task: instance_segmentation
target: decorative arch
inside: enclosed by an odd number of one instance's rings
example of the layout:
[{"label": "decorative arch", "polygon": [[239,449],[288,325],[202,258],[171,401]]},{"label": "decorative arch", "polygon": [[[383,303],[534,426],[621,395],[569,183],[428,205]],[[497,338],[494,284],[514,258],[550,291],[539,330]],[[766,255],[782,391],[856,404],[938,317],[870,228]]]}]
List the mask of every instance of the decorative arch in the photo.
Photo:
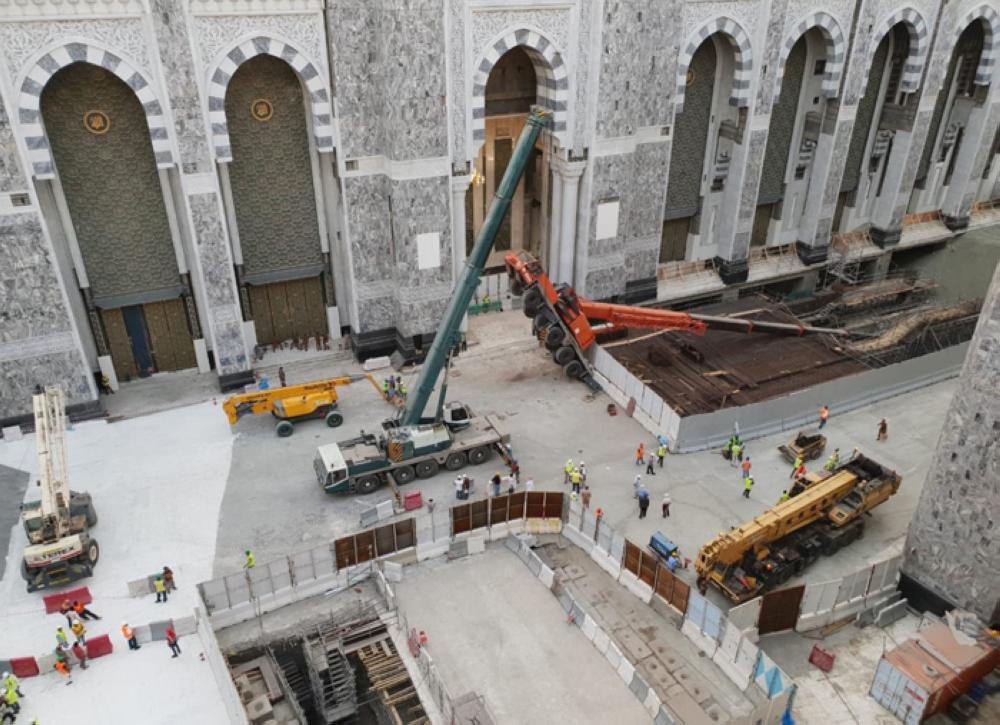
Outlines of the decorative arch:
[{"label": "decorative arch", "polygon": [[[919,88],[929,46],[929,32],[925,21],[918,11],[911,7],[906,7],[896,11],[883,20],[874,31],[870,48],[873,55],[883,39],[897,23],[903,22],[909,36],[909,47],[907,59],[900,81],[900,90],[906,93],[916,92]],[[871,66],[870,62],[865,65],[865,74],[862,88],[867,86]]]},{"label": "decorative arch", "polygon": [[299,77],[309,94],[313,136],[317,150],[321,153],[333,151],[332,107],[329,93],[323,76],[303,52],[288,42],[265,36],[255,36],[237,44],[221,57],[210,70],[208,77],[208,92],[209,114],[213,146],[217,162],[232,162],[232,153],[225,111],[225,99],[228,85],[236,71],[246,61],[263,54],[270,55],[287,63]]},{"label": "decorative arch", "polygon": [[739,23],[729,17],[720,17],[708,21],[698,28],[689,38],[680,56],[676,79],[676,92],[675,101],[677,114],[683,109],[687,84],[687,73],[694,54],[704,41],[715,33],[721,33],[733,48],[735,64],[732,91],[730,95],[730,104],[739,107],[748,106],[750,101],[750,88],[753,64],[751,44],[748,35]]},{"label": "decorative arch", "polygon": [[846,42],[839,23],[831,16],[824,12],[817,12],[802,19],[786,37],[780,51],[775,83],[780,90],[787,59],[795,43],[806,33],[813,28],[819,28],[823,37],[826,48],[826,60],[824,76],[821,90],[824,97],[833,98],[838,95],[846,51]]},{"label": "decorative arch", "polygon": [[969,11],[958,24],[953,33],[953,45],[968,26],[977,20],[981,20],[988,28],[988,32],[984,32],[983,47],[974,82],[977,85],[985,86],[991,83],[997,52],[997,46],[1000,39],[1000,16],[993,7],[983,4]]},{"label": "decorative arch", "polygon": [[20,85],[18,100],[18,119],[24,130],[33,175],[39,179],[52,179],[55,175],[51,150],[44,128],[40,107],[41,94],[53,76],[61,70],[75,63],[88,63],[108,70],[130,87],[142,105],[146,118],[157,166],[162,169],[173,167],[175,162],[163,109],[152,84],[143,72],[121,54],[112,52],[84,42],[70,42],[43,53],[27,72]]},{"label": "decorative arch", "polygon": [[507,33],[493,44],[485,53],[476,68],[472,94],[472,129],[474,148],[485,140],[485,91],[490,72],[502,56],[512,48],[520,46],[530,58],[536,75],[538,105],[548,109],[553,113],[552,131],[557,135],[564,133],[567,127],[567,112],[569,101],[569,88],[568,71],[561,54],[547,38],[537,31],[521,29]]}]

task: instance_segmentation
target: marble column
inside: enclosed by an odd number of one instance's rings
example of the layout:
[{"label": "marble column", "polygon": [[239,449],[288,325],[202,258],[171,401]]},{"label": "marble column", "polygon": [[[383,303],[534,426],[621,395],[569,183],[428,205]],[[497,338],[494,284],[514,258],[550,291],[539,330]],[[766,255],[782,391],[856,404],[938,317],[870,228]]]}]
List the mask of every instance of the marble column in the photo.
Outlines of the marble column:
[{"label": "marble column", "polygon": [[249,350],[244,335],[231,247],[226,225],[222,197],[208,142],[206,120],[203,114],[183,0],[151,0],[150,9],[181,159],[180,187],[184,214],[181,223],[186,225],[194,241],[193,272],[199,276],[208,314],[207,324],[214,354],[216,370],[223,390],[239,387],[253,380]]},{"label": "marble column", "polygon": [[561,165],[560,172],[562,179],[562,198],[560,211],[562,219],[560,226],[559,263],[560,281],[574,285],[574,262],[576,247],[578,202],[580,181],[584,170],[586,166],[586,162],[569,162]]},{"label": "marble column", "polygon": [[550,225],[548,247],[548,261],[547,268],[549,277],[554,282],[561,281],[560,259],[562,214],[563,180],[558,170],[555,157],[554,156],[551,170],[552,176],[552,208],[550,216]]}]

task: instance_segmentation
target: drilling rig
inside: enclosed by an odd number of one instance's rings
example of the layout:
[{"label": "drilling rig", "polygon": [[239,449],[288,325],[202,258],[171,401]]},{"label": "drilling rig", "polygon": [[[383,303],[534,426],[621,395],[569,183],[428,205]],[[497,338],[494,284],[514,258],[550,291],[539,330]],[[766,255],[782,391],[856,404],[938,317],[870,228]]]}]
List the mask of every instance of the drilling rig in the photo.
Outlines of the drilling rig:
[{"label": "drilling rig", "polygon": [[97,523],[97,514],[89,494],[71,491],[68,483],[66,459],[66,421],[64,392],[60,386],[47,386],[44,390],[38,389],[33,397],[34,414],[39,471],[37,484],[41,490],[40,500],[21,504],[21,520],[30,545],[24,549],[21,571],[29,592],[59,586],[91,575],[99,557],[99,545],[89,532]]}]

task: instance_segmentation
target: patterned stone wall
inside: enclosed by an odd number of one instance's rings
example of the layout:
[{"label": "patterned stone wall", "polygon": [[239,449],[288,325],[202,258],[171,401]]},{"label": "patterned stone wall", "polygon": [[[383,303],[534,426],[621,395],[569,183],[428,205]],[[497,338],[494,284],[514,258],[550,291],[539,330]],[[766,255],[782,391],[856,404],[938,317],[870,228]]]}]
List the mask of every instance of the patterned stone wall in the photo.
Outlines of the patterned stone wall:
[{"label": "patterned stone wall", "polygon": [[709,121],[712,106],[717,54],[712,40],[706,40],[694,55],[690,67],[692,81],[687,90],[683,112],[677,116],[673,137],[673,145],[666,201],[666,218],[690,217],[697,212],[708,137]]},{"label": "patterned stone wall", "polygon": [[[225,103],[233,159],[229,173],[245,272],[252,282],[254,275],[303,269],[313,276],[322,262],[322,255],[310,156],[306,113],[301,85],[292,68],[284,61],[269,55],[262,55],[245,62],[234,75],[228,87]],[[271,103],[271,117],[266,120],[257,120],[251,113],[251,105],[260,98]]]},{"label": "patterned stone wall", "polygon": [[998,266],[984,305],[953,400],[945,419],[941,437],[908,532],[903,569],[905,573],[938,595],[990,622],[1000,607],[1000,536],[996,530],[1000,517],[1000,344],[1000,270]]},{"label": "patterned stone wall", "polygon": [[[143,110],[133,91],[109,71],[91,64],[75,64],[56,74],[41,93],[42,115],[92,290],[96,299],[124,296],[157,295],[167,298],[178,296],[181,284],[154,155]],[[86,128],[82,120],[91,109],[105,113],[111,128],[97,135]]]},{"label": "patterned stone wall", "polygon": [[806,38],[802,37],[796,43],[787,60],[781,89],[772,113],[768,133],[766,150],[756,204],[769,204],[777,201],[781,198],[794,127],[798,102],[805,68],[807,45]]}]

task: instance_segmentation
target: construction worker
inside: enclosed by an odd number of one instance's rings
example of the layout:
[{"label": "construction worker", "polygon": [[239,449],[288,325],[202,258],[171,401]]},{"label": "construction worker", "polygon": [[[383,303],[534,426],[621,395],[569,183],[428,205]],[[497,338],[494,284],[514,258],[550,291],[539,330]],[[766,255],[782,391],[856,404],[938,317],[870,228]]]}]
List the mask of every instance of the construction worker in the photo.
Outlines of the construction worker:
[{"label": "construction worker", "polygon": [[742,471],[741,481],[750,475],[751,470],[752,466],[750,457],[748,454],[744,459],[741,465],[741,473]]},{"label": "construction worker", "polygon": [[781,497],[779,499],[778,503],[782,503],[789,500],[790,497],[787,490],[783,490]]},{"label": "construction worker", "polygon": [[730,462],[732,466],[737,466],[737,462],[742,462],[743,458],[743,445],[741,440],[737,437],[735,437],[731,447],[731,455]]},{"label": "construction worker", "polygon": [[645,445],[642,441],[638,447],[636,452],[636,456],[635,465],[640,466],[645,462]]},{"label": "construction worker", "polygon": [[567,459],[567,460],[564,466],[564,484],[568,484],[570,481],[570,477],[574,469],[574,465],[572,459]]},{"label": "construction worker", "polygon": [[633,498],[638,498],[641,485],[641,475],[637,474],[634,479],[633,484]]},{"label": "construction worker", "polygon": [[662,501],[661,506],[662,518],[668,518],[670,514],[671,497],[669,492],[665,492]]},{"label": "construction worker", "polygon": [[279,366],[278,373],[280,387],[286,387],[286,375],[283,366]]},{"label": "construction worker", "polygon": [[670,573],[675,573],[677,568],[680,566],[680,561],[677,555],[676,551],[670,552],[667,562],[667,567]]},{"label": "construction worker", "polygon": [[802,454],[798,454],[794,460],[792,464],[792,471],[800,467],[804,463],[804,459]]},{"label": "construction worker", "polygon": [[72,604],[72,611],[80,618],[85,620],[94,619],[99,620],[102,618],[90,610],[78,600],[74,600]]},{"label": "construction worker", "polygon": [[59,627],[56,632],[57,645],[62,646],[68,646],[68,638],[63,628]]},{"label": "construction worker", "polygon": [[587,485],[584,485],[582,490],[581,497],[582,504],[585,509],[589,509],[591,498],[591,491]]},{"label": "construction worker", "polygon": [[156,603],[165,602],[167,601],[167,595],[166,586],[163,580],[162,575],[158,575],[154,582],[154,588],[156,595]]},{"label": "construction worker", "polygon": [[664,464],[664,460],[667,453],[667,447],[665,443],[661,442],[657,449],[656,454],[659,463],[659,467],[662,468]]},{"label": "construction worker", "polygon": [[403,401],[407,400],[408,389],[405,383],[400,380],[399,387],[399,394]]},{"label": "construction worker", "polygon": [[69,685],[73,682],[69,666],[65,661],[57,660],[54,665],[54,669],[63,677],[66,678],[66,684]]},{"label": "construction worker", "polygon": [[824,470],[831,472],[838,466],[840,461],[839,454],[839,447],[834,452],[828,459],[824,466]]},{"label": "construction worker", "polygon": [[75,642],[85,646],[86,644],[85,636],[86,632],[85,628],[81,621],[77,620],[71,627],[71,630],[75,638]]},{"label": "construction worker", "polygon": [[382,385],[382,391],[384,399],[388,400],[390,399],[389,390],[389,386],[388,379],[384,379]]},{"label": "construction worker", "polygon": [[743,498],[750,499],[750,493],[754,484],[754,480],[752,476],[747,476],[744,481]]},{"label": "construction worker", "polygon": [[121,626],[121,633],[128,643],[130,650],[137,650],[141,648],[136,639],[135,633],[127,623],[123,622]]},{"label": "construction worker", "polygon": [[167,627],[165,634],[166,634],[166,639],[169,649],[173,652],[172,657],[177,657],[181,652],[178,643],[178,637],[171,622],[171,625]]},{"label": "construction worker", "polygon": [[85,648],[79,643],[74,643],[71,650],[74,656],[77,660],[82,670],[83,669],[87,669],[87,661],[88,657]]},{"label": "construction worker", "polygon": [[654,466],[656,459],[655,454],[651,452],[648,457],[647,465],[646,469],[646,473],[650,475],[654,475],[656,474]]},{"label": "construction worker", "polygon": [[13,690],[19,697],[24,697],[24,694],[20,690],[18,678],[10,672],[4,672],[2,676],[3,685],[5,691],[9,691]]},{"label": "construction worker", "polygon": [[168,592],[176,590],[176,586],[173,573],[169,566],[164,565],[162,572],[162,577],[165,585]]},{"label": "construction worker", "polygon": [[570,477],[572,492],[579,494],[581,486],[582,478],[581,474],[578,468],[574,468],[573,472],[570,475]]},{"label": "construction worker", "polygon": [[16,691],[12,690],[7,690],[4,695],[4,701],[9,711],[12,712],[15,717],[20,711],[19,698]]},{"label": "construction worker", "polygon": [[534,487],[534,482],[533,477],[527,477],[525,484],[525,491],[529,492],[533,491]]},{"label": "construction worker", "polygon": [[245,559],[244,568],[248,570],[254,568],[256,564],[254,555],[252,553],[248,548],[245,552]]},{"label": "construction worker", "polygon": [[587,479],[587,475],[586,466],[585,462],[581,460],[580,465],[579,463],[578,469],[580,473],[582,481],[586,484]]},{"label": "construction worker", "polygon": [[882,441],[887,440],[887,422],[884,418],[880,420],[878,426],[877,437],[877,441]]},{"label": "construction worker", "polygon": [[454,482],[456,500],[462,500],[463,484],[463,476],[457,476]]},{"label": "construction worker", "polygon": [[498,470],[492,478],[491,477],[491,482],[493,494],[494,497],[500,497],[502,479],[501,475]]},{"label": "construction worker", "polygon": [[66,617],[67,621],[67,626],[71,626],[75,618],[73,612],[73,607],[68,599],[67,599],[62,602],[60,608],[60,612]]},{"label": "construction worker", "polygon": [[639,519],[645,518],[649,506],[650,498],[649,493],[643,486],[639,491],[638,495],[639,509]]},{"label": "construction worker", "polygon": [[824,404],[820,409],[819,413],[819,417],[820,421],[818,427],[820,430],[824,428],[828,420],[829,416],[829,410],[828,406]]}]

